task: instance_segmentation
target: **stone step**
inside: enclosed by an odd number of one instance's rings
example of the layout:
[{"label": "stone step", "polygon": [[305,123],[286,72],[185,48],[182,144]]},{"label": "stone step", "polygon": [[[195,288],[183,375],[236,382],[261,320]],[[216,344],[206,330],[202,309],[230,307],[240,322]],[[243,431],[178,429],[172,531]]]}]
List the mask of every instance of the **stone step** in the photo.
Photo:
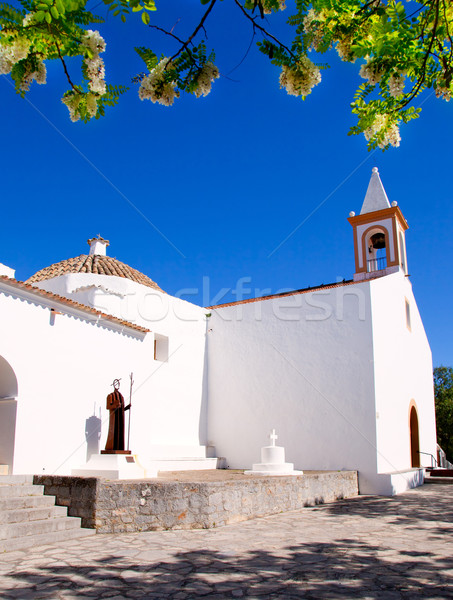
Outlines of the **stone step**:
[{"label": "stone step", "polygon": [[0,513],[0,525],[7,524],[28,522],[37,521],[44,519],[48,519],[67,516],[67,507],[51,505],[37,508],[25,508],[1,510]]},{"label": "stone step", "polygon": [[62,530],[41,534],[35,534],[17,538],[0,540],[0,552],[9,552],[19,550],[24,550],[31,547],[37,547],[78,538],[95,535],[97,530],[93,529],[81,529]]},{"label": "stone step", "polygon": [[36,521],[16,523],[6,524],[0,525],[0,540],[24,537],[28,536],[45,534],[63,530],[65,531],[80,528],[81,519],[78,517],[57,517],[48,519]]},{"label": "stone step", "polygon": [[8,497],[0,498],[0,511],[8,510],[25,509],[47,507],[51,507],[55,505],[55,496],[43,496],[26,496]]},{"label": "stone step", "polygon": [[429,476],[425,476],[424,484],[448,484],[452,485],[453,483],[453,477],[441,477],[437,476],[433,477]]},{"label": "stone step", "polygon": [[0,475],[0,484],[10,484],[12,483],[16,484],[23,483],[33,483],[33,475]]},{"label": "stone step", "polygon": [[42,495],[44,490],[43,486],[35,485],[27,483],[6,483],[4,484],[0,484],[0,498],[16,497],[27,496],[35,496]]}]

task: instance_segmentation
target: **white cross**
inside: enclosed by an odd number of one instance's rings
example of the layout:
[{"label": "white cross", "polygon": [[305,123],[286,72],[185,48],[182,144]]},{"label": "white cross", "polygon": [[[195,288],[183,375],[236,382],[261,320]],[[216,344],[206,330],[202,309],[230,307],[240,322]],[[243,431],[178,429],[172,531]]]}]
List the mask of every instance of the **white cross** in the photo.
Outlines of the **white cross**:
[{"label": "white cross", "polygon": [[269,436],[271,441],[271,444],[274,448],[275,446],[275,442],[278,438],[278,437],[275,432],[275,429],[273,429],[270,434]]}]

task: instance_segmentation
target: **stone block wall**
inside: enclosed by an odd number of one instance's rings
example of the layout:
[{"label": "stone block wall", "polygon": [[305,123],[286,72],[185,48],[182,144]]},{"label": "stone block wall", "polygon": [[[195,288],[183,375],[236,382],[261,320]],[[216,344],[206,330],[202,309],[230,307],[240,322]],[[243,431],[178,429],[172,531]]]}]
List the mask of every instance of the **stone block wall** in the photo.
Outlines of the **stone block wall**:
[{"label": "stone block wall", "polygon": [[81,526],[85,528],[96,528],[96,510],[98,491],[99,486],[102,480],[94,477],[87,478],[67,476],[54,476],[50,475],[36,476],[35,474],[33,483],[37,485],[43,485],[45,495],[55,495],[57,505],[68,507],[68,515],[71,516],[81,517]]},{"label": "stone block wall", "polygon": [[308,474],[300,477],[288,476],[269,477],[251,476],[232,481],[186,482],[149,480],[131,481],[111,481],[103,479],[59,476],[36,476],[34,483],[44,485],[46,494],[56,495],[58,504],[69,506],[69,515],[82,517],[82,527],[96,528],[99,533],[112,533],[175,529],[211,528],[257,517],[298,509],[307,506],[355,496],[358,492],[357,471]]}]

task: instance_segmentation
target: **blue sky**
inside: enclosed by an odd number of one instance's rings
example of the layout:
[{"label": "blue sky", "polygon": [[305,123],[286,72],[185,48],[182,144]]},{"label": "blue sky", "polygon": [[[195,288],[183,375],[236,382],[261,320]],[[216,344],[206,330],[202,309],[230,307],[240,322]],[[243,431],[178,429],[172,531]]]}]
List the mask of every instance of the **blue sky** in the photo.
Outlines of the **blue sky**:
[{"label": "blue sky", "polygon": [[[231,2],[224,1],[207,21],[208,45],[215,47],[221,75],[207,98],[182,97],[170,108],[139,101],[135,85],[103,119],[87,124],[71,123],[60,99],[67,87],[59,64],[48,65],[48,85],[33,86],[25,101],[16,96],[7,76],[0,76],[0,104],[2,111],[2,228],[0,262],[17,269],[16,278],[23,280],[50,263],[88,252],[87,239],[99,233],[110,240],[109,254],[146,273],[171,295],[186,289],[185,298],[199,304],[210,303],[223,288],[234,289],[242,276],[250,279],[251,294],[301,288],[353,277],[354,265],[352,229],[346,219],[351,209],[359,213],[373,166],[378,167],[390,201],[396,200],[411,227],[406,234],[410,277],[432,349],[434,364],[453,365],[452,268],[452,119],[453,103],[447,104],[428,92],[418,100],[424,104],[421,118],[402,128],[402,145],[396,150],[368,152],[363,136],[347,137],[348,128],[357,121],[348,108],[360,79],[357,65],[343,64],[333,53],[329,58],[332,68],[323,71],[323,81],[305,101],[287,95],[278,85],[279,70],[254,48],[237,69],[251,41],[251,30]],[[169,54],[176,49],[166,37],[137,23],[126,26],[111,19],[99,28],[108,43],[104,56],[108,82],[129,85],[130,77],[143,70],[143,64],[133,50],[133,45],[148,45],[158,53]],[[177,20],[175,32],[182,37],[197,23],[192,3],[177,1],[159,5],[154,21],[171,29]],[[274,29],[284,36],[284,13]],[[70,63],[71,74],[76,81],[79,65]],[[219,301],[235,300],[233,293],[225,292]],[[210,285],[203,298],[203,279],[208,276]]]}]

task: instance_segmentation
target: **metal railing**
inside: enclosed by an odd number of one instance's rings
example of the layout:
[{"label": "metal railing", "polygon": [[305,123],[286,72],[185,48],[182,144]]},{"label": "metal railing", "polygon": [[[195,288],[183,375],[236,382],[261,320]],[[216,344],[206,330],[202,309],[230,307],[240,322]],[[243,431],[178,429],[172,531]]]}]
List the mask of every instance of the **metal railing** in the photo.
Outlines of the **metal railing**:
[{"label": "metal railing", "polygon": [[431,457],[431,467],[433,468],[438,466],[437,463],[437,461],[433,454],[425,452],[417,451],[420,454],[426,455]]},{"label": "metal railing", "polygon": [[383,257],[375,258],[367,260],[367,272],[372,272],[376,271],[383,270],[387,267],[387,260],[385,256]]}]

